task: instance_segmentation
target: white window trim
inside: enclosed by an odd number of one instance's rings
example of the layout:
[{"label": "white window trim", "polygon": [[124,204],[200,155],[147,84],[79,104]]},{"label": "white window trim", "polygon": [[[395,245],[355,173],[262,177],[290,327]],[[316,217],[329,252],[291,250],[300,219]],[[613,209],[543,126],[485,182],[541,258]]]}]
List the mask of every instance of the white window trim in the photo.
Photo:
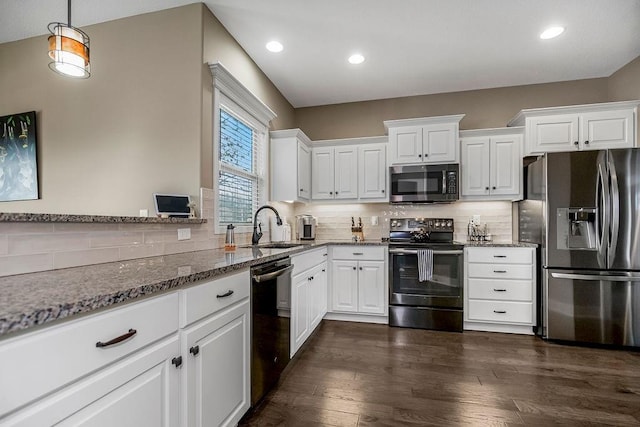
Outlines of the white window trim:
[{"label": "white window trim", "polygon": [[[262,148],[260,152],[262,156],[261,162],[263,170],[260,193],[265,199],[261,203],[266,202],[269,177],[269,165],[267,160],[269,122],[277,115],[234,77],[228,71],[221,63],[209,64],[213,79],[213,143],[213,188],[215,196],[214,217],[216,235],[226,233],[226,225],[220,225],[218,221],[219,193],[218,185],[219,173],[219,153],[220,143],[219,139],[220,119],[219,109],[222,104],[226,109],[252,126],[259,133],[259,137]],[[236,226],[236,231],[240,233],[253,231],[251,225]]]}]

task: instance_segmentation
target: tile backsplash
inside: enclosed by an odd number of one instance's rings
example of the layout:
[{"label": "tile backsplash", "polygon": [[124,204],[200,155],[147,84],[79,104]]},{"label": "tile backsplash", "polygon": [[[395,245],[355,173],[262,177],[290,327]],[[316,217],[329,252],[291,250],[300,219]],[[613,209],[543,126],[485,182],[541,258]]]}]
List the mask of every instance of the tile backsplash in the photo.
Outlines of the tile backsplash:
[{"label": "tile backsplash", "polygon": [[[101,263],[219,248],[224,246],[224,234],[216,233],[214,214],[214,194],[212,190],[203,188],[200,193],[200,214],[209,221],[203,224],[144,224],[34,223],[6,222],[0,223],[0,276],[4,276]],[[459,202],[451,204],[417,205],[363,204],[318,204],[298,205],[270,202],[292,226],[292,235],[295,239],[295,215],[308,213],[318,217],[317,239],[342,240],[351,238],[351,217],[362,217],[365,240],[378,240],[389,233],[389,220],[396,217],[452,217],[455,222],[455,240],[465,241],[468,222],[473,215],[480,215],[482,224],[486,222],[495,242],[506,242],[512,240],[512,210],[510,202]],[[251,232],[235,233],[237,245],[250,245]],[[177,241],[178,228],[191,228],[191,240]],[[263,242],[269,242],[269,230],[267,216],[263,214]],[[371,218],[378,216],[378,225],[371,225]]]},{"label": "tile backsplash", "polygon": [[[457,202],[449,204],[431,204],[397,205],[373,203],[365,204],[313,204],[296,206],[295,214],[311,214],[318,219],[316,238],[321,239],[351,239],[351,216],[358,222],[358,216],[362,218],[365,240],[378,240],[389,235],[389,219],[405,217],[429,217],[454,218],[454,239],[463,242],[467,240],[467,226],[473,215],[480,215],[480,222],[486,224],[494,242],[512,242],[512,202]],[[372,225],[371,218],[378,216],[378,225]]]}]

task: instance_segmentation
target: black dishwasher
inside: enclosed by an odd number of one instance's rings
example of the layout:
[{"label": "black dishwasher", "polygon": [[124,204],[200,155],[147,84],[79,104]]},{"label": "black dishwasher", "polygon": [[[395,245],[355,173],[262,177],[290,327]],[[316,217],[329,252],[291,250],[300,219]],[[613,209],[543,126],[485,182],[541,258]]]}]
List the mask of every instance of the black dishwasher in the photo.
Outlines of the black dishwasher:
[{"label": "black dishwasher", "polygon": [[289,258],[282,259],[258,265],[251,269],[251,310],[252,314],[251,333],[251,405],[254,406],[277,383],[281,373],[286,367],[290,360],[290,294],[292,265]]}]

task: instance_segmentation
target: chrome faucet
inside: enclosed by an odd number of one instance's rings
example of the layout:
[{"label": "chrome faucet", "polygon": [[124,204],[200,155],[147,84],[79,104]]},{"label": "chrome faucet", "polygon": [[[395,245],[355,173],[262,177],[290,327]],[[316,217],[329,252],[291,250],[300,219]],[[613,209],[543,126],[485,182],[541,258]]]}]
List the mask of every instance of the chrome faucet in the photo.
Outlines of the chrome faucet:
[{"label": "chrome faucet", "polygon": [[257,222],[257,218],[260,211],[264,209],[270,209],[275,213],[276,217],[276,221],[277,225],[282,225],[282,221],[277,210],[273,207],[269,205],[264,205],[259,207],[255,213],[254,217],[253,226],[252,245],[258,245],[259,241],[263,234],[261,228],[261,224]]}]

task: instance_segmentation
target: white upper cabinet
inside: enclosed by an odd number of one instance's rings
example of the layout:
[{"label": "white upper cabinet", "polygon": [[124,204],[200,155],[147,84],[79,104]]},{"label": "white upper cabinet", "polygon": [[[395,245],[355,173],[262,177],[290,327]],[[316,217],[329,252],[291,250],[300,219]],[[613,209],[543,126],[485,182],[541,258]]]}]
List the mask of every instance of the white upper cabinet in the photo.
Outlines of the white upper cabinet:
[{"label": "white upper cabinet", "polygon": [[347,201],[364,200],[368,202],[389,201],[386,193],[387,179],[387,137],[365,137],[339,140],[326,140],[314,142],[312,152],[312,197],[314,201],[322,200]]},{"label": "white upper cabinet", "polygon": [[640,101],[626,101],[619,102],[523,110],[509,122],[509,126],[526,126],[526,147],[525,154],[540,154],[546,152],[590,150],[616,148],[627,148],[636,146],[637,111]]},{"label": "white upper cabinet", "polygon": [[384,125],[389,134],[390,164],[441,163],[459,163],[459,143],[458,134],[460,121],[465,115],[451,115],[426,118],[384,121]]},{"label": "white upper cabinet", "polygon": [[363,145],[358,148],[358,164],[359,162],[358,175],[359,189],[358,194],[361,199],[386,199],[387,168],[386,165],[386,144],[371,144],[369,145]]},{"label": "white upper cabinet", "polygon": [[358,170],[357,147],[349,146],[343,146],[339,147],[314,147],[312,150],[312,200],[343,199],[357,199],[358,183]]},{"label": "white upper cabinet", "polygon": [[461,138],[461,173],[462,177],[461,194],[461,200],[517,200],[522,198],[522,128],[501,128],[495,129],[464,131],[460,132]]},{"label": "white upper cabinet", "polygon": [[271,191],[270,200],[281,201],[295,201],[306,202],[311,199],[311,158],[310,139],[299,129],[290,129],[270,132],[270,161]]},{"label": "white upper cabinet", "polygon": [[312,150],[312,198],[315,200],[334,199],[334,193],[335,189],[334,180],[334,149],[331,147],[314,147]]}]

